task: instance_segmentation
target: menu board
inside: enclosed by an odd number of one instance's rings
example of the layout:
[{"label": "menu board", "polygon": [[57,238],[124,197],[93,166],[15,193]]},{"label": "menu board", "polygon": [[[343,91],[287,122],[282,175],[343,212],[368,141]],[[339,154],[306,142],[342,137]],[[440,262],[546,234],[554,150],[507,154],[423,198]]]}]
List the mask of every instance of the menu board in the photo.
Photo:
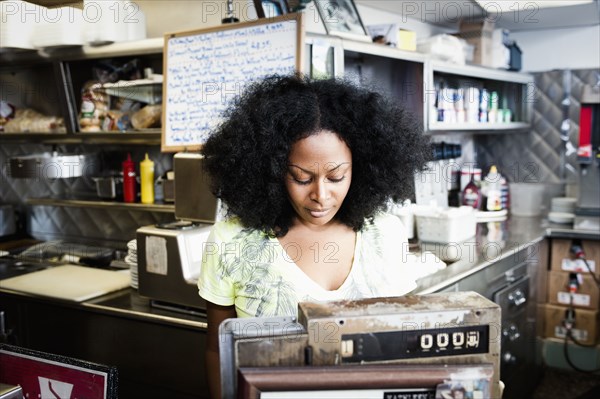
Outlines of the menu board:
[{"label": "menu board", "polygon": [[208,29],[175,33],[165,35],[164,64],[162,141],[161,149],[165,152],[195,151],[200,149],[213,129],[220,123],[223,112],[231,101],[239,95],[248,83],[266,76],[276,74],[290,74],[300,70],[302,64],[303,36],[302,14],[298,13],[244,23],[227,24]]}]

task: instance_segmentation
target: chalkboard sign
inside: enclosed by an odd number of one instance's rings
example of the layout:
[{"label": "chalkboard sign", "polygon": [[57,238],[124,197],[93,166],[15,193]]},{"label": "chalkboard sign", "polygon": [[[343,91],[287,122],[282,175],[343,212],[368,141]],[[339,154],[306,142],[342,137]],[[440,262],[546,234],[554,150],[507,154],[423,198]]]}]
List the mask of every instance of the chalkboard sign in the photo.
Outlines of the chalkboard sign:
[{"label": "chalkboard sign", "polygon": [[221,120],[221,116],[230,101],[238,95],[249,82],[271,74],[289,74],[300,70],[302,64],[303,34],[302,14],[288,14],[274,18],[261,19],[251,22],[229,24],[207,29],[175,33],[165,35],[163,99],[162,151],[169,152],[199,150],[212,130]]}]

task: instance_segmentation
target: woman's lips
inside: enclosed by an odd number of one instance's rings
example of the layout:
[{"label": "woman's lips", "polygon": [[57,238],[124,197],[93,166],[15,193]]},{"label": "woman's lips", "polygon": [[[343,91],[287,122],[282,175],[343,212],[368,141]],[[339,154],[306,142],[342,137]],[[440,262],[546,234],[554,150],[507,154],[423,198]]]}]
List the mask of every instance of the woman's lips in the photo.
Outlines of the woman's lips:
[{"label": "woman's lips", "polygon": [[330,212],[331,208],[327,208],[329,209],[317,210],[308,209],[308,210],[312,217],[316,218],[320,218],[324,217]]}]

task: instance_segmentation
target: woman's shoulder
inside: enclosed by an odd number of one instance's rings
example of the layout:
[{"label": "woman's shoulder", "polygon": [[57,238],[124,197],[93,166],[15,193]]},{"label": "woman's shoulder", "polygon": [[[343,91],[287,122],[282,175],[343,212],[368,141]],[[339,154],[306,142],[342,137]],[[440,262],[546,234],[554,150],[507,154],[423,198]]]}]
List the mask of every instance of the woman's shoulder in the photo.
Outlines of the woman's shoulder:
[{"label": "woman's shoulder", "polygon": [[217,222],[213,225],[211,236],[213,241],[229,242],[238,239],[242,236],[247,237],[251,235],[261,236],[263,234],[256,229],[248,228],[243,225],[238,217],[233,217]]},{"label": "woman's shoulder", "polygon": [[404,226],[400,218],[397,216],[388,212],[381,212],[374,216],[372,221],[365,223],[365,230],[378,230],[384,232],[396,232],[400,231],[404,232]]}]

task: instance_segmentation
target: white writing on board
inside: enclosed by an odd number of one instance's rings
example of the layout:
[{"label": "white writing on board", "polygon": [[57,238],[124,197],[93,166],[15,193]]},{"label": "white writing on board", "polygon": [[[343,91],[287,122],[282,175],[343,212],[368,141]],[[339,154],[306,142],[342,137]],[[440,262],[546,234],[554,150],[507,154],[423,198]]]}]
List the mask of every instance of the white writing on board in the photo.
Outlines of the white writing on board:
[{"label": "white writing on board", "polygon": [[266,24],[216,31],[169,38],[167,43],[166,82],[165,117],[164,122],[165,146],[190,146],[203,144],[211,131],[220,123],[222,113],[232,99],[239,95],[247,83],[265,76],[275,74],[290,74],[296,71],[297,55],[297,23],[295,19]]}]

